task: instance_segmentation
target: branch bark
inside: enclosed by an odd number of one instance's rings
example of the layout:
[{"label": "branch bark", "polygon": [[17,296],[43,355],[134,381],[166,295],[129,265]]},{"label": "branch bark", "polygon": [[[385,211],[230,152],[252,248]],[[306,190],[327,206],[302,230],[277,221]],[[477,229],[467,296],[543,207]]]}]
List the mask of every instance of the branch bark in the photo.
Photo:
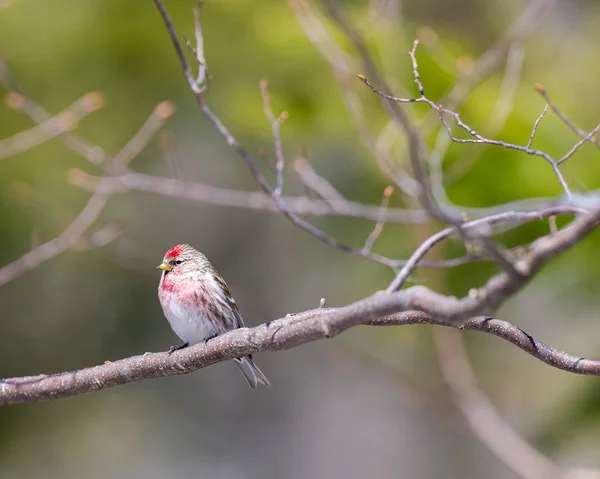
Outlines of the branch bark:
[{"label": "branch bark", "polygon": [[580,374],[600,375],[600,360],[590,360],[568,354],[541,343],[510,322],[483,316],[460,320],[461,316],[476,310],[470,298],[458,299],[441,295],[421,286],[417,286],[392,294],[380,293],[341,308],[320,308],[292,315],[251,328],[237,329],[207,342],[183,349],[171,355],[166,352],[144,354],[84,369],[56,374],[4,379],[0,380],[0,406],[75,396],[142,380],[190,373],[218,362],[264,351],[276,351],[294,348],[319,339],[332,338],[352,327],[359,325],[386,326],[397,325],[430,324],[484,332],[497,336],[508,341],[544,362],[560,369]]},{"label": "branch bark", "polygon": [[539,239],[531,244],[530,251],[515,264],[523,275],[517,277],[504,272],[493,277],[477,292],[461,299],[436,293],[423,286],[417,286],[396,292],[380,293],[341,308],[311,310],[264,324],[255,328],[239,329],[213,339],[206,343],[187,348],[170,356],[166,353],[154,353],[137,356],[90,368],[47,376],[40,376],[6,379],[0,381],[0,405],[53,399],[78,395],[140,380],[188,373],[224,360],[245,356],[256,352],[289,349],[318,339],[331,338],[351,327],[362,324],[377,325],[434,324],[490,333],[508,341],[549,365],[578,374],[600,375],[600,361],[581,358],[555,349],[540,342],[510,323],[486,316],[522,287],[550,259],[579,241],[596,227],[600,219],[600,208],[592,214],[586,214],[573,221],[571,225],[553,234]]}]

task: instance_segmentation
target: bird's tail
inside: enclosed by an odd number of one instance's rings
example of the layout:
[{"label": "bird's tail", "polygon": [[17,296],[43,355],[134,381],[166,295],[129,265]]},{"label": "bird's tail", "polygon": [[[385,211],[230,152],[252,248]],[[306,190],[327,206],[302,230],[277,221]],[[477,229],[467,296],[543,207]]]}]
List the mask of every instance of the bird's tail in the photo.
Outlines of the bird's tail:
[{"label": "bird's tail", "polygon": [[271,384],[263,373],[256,365],[253,360],[251,356],[247,356],[242,358],[236,359],[234,360],[237,365],[244,376],[249,385],[252,389],[256,389],[259,383],[267,387],[271,387]]}]

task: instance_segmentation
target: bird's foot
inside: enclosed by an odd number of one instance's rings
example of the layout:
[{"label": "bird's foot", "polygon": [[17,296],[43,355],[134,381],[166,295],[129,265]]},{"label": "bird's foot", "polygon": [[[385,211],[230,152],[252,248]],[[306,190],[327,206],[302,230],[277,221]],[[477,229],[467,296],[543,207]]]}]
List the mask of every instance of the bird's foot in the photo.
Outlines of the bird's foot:
[{"label": "bird's foot", "polygon": [[189,346],[189,342],[187,342],[183,344],[178,346],[171,346],[168,351],[169,356],[173,354],[176,351],[180,350]]}]

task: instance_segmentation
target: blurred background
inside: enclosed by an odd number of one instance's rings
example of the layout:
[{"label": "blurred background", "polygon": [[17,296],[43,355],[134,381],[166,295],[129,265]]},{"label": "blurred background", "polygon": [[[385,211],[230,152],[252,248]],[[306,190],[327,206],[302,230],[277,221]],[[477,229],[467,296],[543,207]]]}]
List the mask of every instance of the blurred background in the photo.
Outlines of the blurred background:
[{"label": "blurred background", "polygon": [[[185,376],[146,381],[64,400],[0,408],[0,478],[135,478],[478,477],[511,478],[520,476],[476,438],[456,408],[442,378],[430,326],[397,328],[355,328],[337,338],[254,358],[275,387],[252,392],[232,363],[222,363]],[[105,246],[89,249],[84,242],[0,287],[0,378],[72,370],[149,351],[161,351],[178,342],[163,316],[156,294],[160,273],[155,269],[168,247],[188,242],[205,253],[229,284],[248,326],[317,306],[323,296],[330,306],[349,304],[388,286],[392,271],[361,258],[330,249],[277,214],[230,208],[141,192],[113,195],[89,232],[115,227],[120,234]],[[100,92],[106,104],[79,123],[76,133],[114,155],[128,142],[160,101],[170,100],[178,111],[130,164],[136,172],[192,180],[219,187],[254,191],[259,188],[247,168],[205,120],[187,86],[161,19],[151,1],[4,0],[0,2],[0,55],[25,93],[54,115],[88,92]],[[477,59],[500,42],[499,61],[489,76],[476,84],[459,110],[464,120],[484,134],[524,145],[545,103],[532,85],[542,83],[555,103],[579,126],[589,132],[599,122],[598,63],[600,4],[595,1],[509,1],[343,1],[339,7],[361,35],[395,94],[416,95],[408,52],[417,36],[422,42],[418,55],[426,95],[435,101],[475,70]],[[259,162],[259,148],[274,159],[270,126],[264,116],[259,81],[268,78],[274,110],[290,112],[281,132],[289,161],[301,154],[347,198],[377,205],[389,180],[348,112],[337,74],[302,27],[302,2],[207,0],[202,10],[206,59],[212,78],[206,101]],[[505,342],[480,333],[462,335],[480,385],[509,424],[543,454],[562,466],[600,468],[600,380],[552,369]],[[34,247],[60,234],[82,209],[91,194],[70,184],[66,173],[74,167],[99,176],[103,170],[71,151],[57,138],[0,161],[0,267],[17,259]],[[544,342],[583,357],[600,357],[598,271],[599,235],[595,233],[553,262],[498,313]],[[451,144],[443,159],[448,200],[465,207],[483,207],[526,198],[562,194],[556,178],[544,160],[496,148]],[[377,98],[349,73],[363,73],[354,48],[322,3],[307,3],[312,13],[336,42],[355,61],[341,83],[361,101],[366,126],[379,135],[388,121]],[[412,280],[449,294],[462,295],[495,272],[491,265],[475,264],[444,271],[419,271]],[[440,225],[386,225],[373,251],[398,258],[407,257],[426,234],[436,232]],[[572,190],[581,193],[600,187],[599,151],[587,144],[564,166]],[[577,138],[556,116],[548,115],[541,123],[533,145],[558,158],[575,145]],[[345,243],[361,248],[374,223],[355,219],[318,218],[310,220]],[[35,125],[9,102],[0,106],[0,138],[7,138]],[[179,32],[193,38],[193,1],[165,2]],[[525,243],[547,231],[547,225],[534,223],[501,236],[507,246]],[[402,137],[387,133],[379,139],[389,143],[398,166],[403,169]],[[288,165],[285,194],[305,194],[301,183]],[[501,44],[520,17],[521,38],[508,49]],[[415,120],[429,121],[425,104],[406,108]],[[439,248],[438,257],[462,255],[458,242]],[[412,201],[395,191],[389,205],[412,208]],[[427,133],[428,147],[434,147],[437,126]]]}]

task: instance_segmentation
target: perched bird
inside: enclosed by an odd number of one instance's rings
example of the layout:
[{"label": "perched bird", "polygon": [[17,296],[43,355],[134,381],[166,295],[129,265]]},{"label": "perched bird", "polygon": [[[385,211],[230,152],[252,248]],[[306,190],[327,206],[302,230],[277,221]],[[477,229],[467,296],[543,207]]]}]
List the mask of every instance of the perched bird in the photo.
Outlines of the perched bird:
[{"label": "perched bird", "polygon": [[[180,244],[168,250],[158,268],[163,270],[158,289],[158,295],[165,315],[177,336],[185,342],[182,346],[171,346],[169,353],[210,339],[227,332],[244,326],[239,310],[225,282],[204,255],[187,244]],[[256,389],[258,384],[270,387],[268,380],[249,355],[234,360],[252,389]]]}]

